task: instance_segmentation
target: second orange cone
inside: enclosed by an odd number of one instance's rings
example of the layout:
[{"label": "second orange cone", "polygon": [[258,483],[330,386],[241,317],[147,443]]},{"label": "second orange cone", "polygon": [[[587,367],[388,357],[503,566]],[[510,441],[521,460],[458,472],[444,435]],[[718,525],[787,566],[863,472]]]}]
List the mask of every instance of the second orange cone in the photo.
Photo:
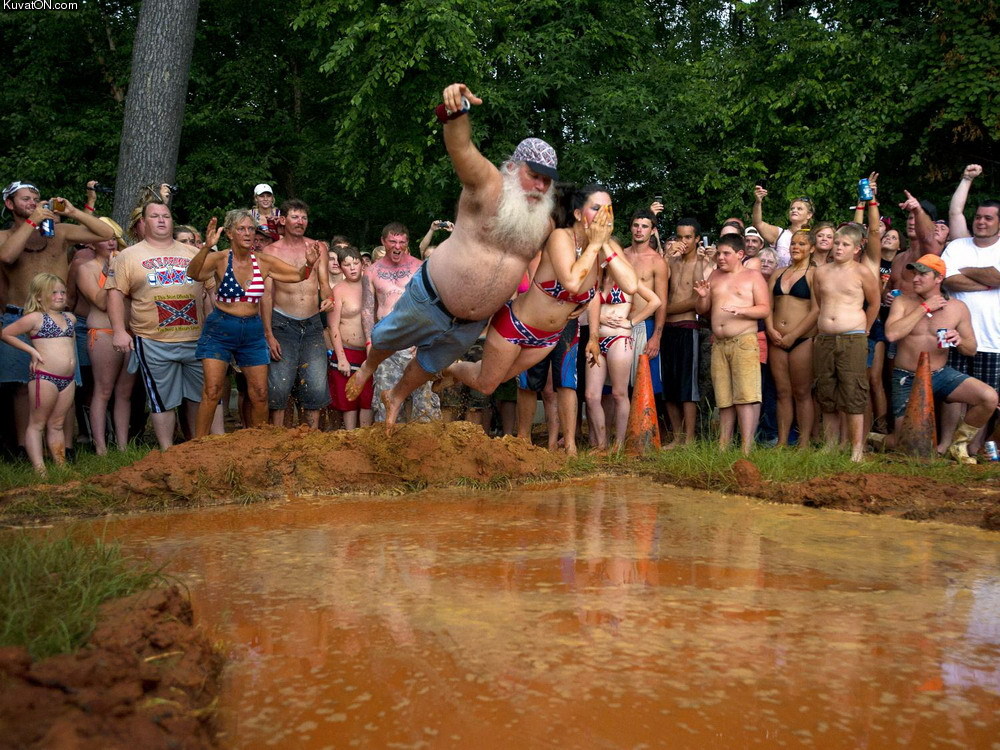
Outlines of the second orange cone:
[{"label": "second orange cone", "polygon": [[638,361],[625,441],[625,452],[630,455],[641,455],[652,449],[660,449],[660,439],[648,355],[641,354]]}]

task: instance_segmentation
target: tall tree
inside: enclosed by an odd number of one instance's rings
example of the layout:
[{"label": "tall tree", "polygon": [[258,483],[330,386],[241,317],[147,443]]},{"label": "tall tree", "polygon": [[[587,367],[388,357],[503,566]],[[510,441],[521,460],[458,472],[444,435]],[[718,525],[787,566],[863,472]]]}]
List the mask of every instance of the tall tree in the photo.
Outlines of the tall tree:
[{"label": "tall tree", "polygon": [[199,0],[143,0],[136,30],[129,87],[125,102],[125,111],[119,155],[118,173],[113,216],[123,227],[141,186],[148,183],[172,182],[176,173],[177,159],[184,116],[184,108],[198,13]]}]

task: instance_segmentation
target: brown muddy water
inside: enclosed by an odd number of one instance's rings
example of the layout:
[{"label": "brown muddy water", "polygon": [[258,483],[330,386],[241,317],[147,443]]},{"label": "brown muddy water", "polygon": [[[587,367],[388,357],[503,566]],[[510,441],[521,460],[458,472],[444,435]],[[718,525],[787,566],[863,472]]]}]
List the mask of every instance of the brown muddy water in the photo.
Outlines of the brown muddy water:
[{"label": "brown muddy water", "polygon": [[766,504],[739,498],[616,479],[495,493],[437,491],[392,498],[351,497],[294,499],[281,503],[124,518],[91,527],[166,566],[189,586],[197,619],[230,654],[219,711],[223,747],[704,748],[781,747],[850,748],[1000,748],[1000,535],[971,529]]}]

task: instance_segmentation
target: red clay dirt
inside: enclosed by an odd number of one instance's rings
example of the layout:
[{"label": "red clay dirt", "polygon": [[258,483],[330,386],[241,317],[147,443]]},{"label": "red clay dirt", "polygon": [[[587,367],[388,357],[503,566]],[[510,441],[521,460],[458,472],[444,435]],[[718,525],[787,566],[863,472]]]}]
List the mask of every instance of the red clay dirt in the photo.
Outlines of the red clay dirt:
[{"label": "red clay dirt", "polygon": [[143,592],[103,604],[97,628],[83,649],[32,663],[24,647],[0,647],[0,748],[73,748],[78,750],[197,748],[213,747],[211,727],[212,703],[218,691],[218,676],[222,661],[202,633],[193,627],[191,606],[176,587]]},{"label": "red clay dirt", "polygon": [[[514,438],[491,439],[478,427],[467,422],[402,424],[389,436],[382,427],[347,431],[321,432],[302,427],[291,430],[267,427],[208,437],[178,445],[165,452],[154,451],[139,461],[112,474],[92,477],[85,482],[45,488],[57,504],[61,496],[70,501],[85,495],[116,499],[103,505],[104,512],[217,504],[235,500],[299,495],[397,491],[408,488],[452,484],[458,481],[523,480],[551,475],[563,467],[564,458]],[[0,497],[0,512],[41,489],[34,487],[11,490]],[[77,515],[89,512],[77,502],[65,503]]]},{"label": "red clay dirt", "polygon": [[739,492],[770,501],[880,515],[886,515],[912,520],[931,520],[960,525],[976,526],[990,530],[1000,530],[1000,490],[995,486],[976,486],[964,487],[940,482],[929,478],[884,474],[848,473],[819,477],[807,481],[792,483],[776,483],[763,480],[757,467],[749,460],[740,459],[732,466],[732,483]]}]

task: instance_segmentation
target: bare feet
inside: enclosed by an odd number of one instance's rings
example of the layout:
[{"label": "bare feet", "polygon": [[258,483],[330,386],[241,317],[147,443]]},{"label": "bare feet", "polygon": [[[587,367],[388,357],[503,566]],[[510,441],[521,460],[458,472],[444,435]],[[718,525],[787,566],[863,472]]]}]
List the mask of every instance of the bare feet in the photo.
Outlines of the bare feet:
[{"label": "bare feet", "polygon": [[391,434],[395,430],[396,424],[402,404],[402,400],[398,400],[393,396],[395,388],[383,392],[379,395],[385,408],[385,425],[387,434]]},{"label": "bare feet", "polygon": [[862,447],[857,447],[852,450],[851,461],[855,463],[859,463],[864,461],[864,452]]}]

